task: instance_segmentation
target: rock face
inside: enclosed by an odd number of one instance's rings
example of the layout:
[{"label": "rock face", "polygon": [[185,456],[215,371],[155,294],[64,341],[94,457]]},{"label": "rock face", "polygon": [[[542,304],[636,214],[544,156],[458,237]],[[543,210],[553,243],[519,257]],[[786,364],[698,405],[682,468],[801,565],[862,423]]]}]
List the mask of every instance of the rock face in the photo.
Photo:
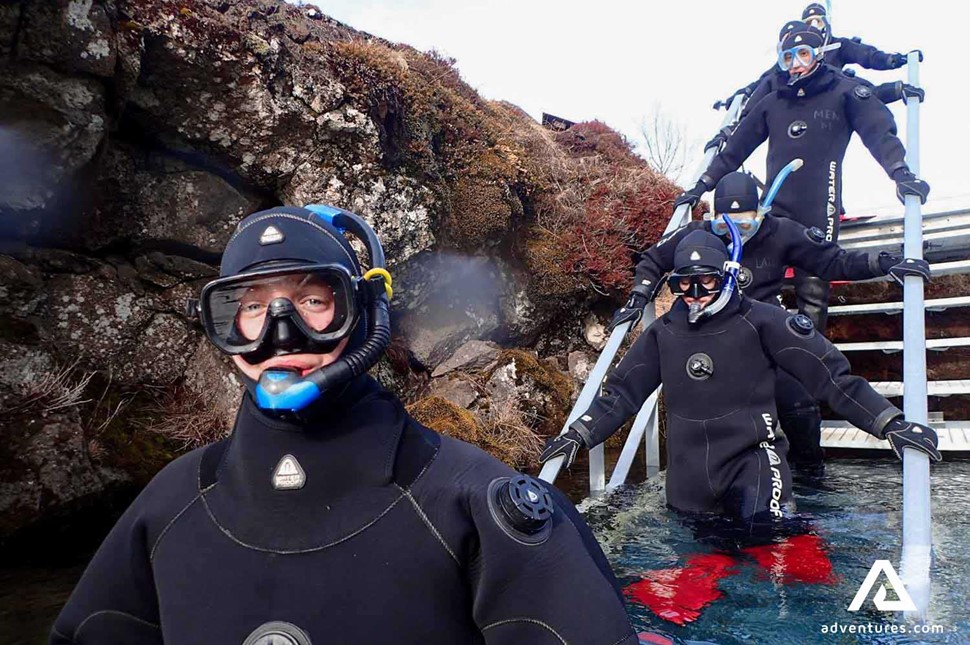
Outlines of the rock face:
[{"label": "rock face", "polygon": [[[265,0],[27,0],[0,4],[0,375],[0,444],[4,446],[0,507],[12,520],[0,526],[0,538],[45,513],[123,483],[142,483],[178,451],[223,435],[229,427],[241,390],[230,363],[210,348],[182,307],[217,270],[219,254],[241,217],[277,204],[329,203],[358,212],[379,231],[395,281],[394,346],[376,372],[396,391],[411,395],[428,390],[432,373],[437,399],[462,408],[482,405],[486,384],[523,414],[558,419],[569,398],[551,382],[535,385],[537,359],[527,352],[494,368],[500,346],[576,349],[563,330],[575,330],[599,292],[624,293],[631,251],[655,240],[678,188],[651,172],[623,138],[601,124],[579,124],[572,133],[549,133],[512,105],[484,100],[462,80],[452,61],[380,40],[325,17],[319,8]],[[458,373],[470,370],[488,371],[472,389]],[[482,421],[486,429],[506,427],[494,411]]]}]

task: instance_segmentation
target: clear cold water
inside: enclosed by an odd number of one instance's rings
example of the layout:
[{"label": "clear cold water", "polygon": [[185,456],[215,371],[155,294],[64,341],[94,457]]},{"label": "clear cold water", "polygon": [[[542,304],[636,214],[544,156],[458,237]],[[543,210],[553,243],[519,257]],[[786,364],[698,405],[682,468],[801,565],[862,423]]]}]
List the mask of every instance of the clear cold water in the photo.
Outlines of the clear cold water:
[{"label": "clear cold water", "polygon": [[[876,634],[892,625],[912,630],[901,614],[877,611],[870,600],[855,614],[847,609],[876,559],[889,559],[898,570],[901,540],[902,470],[898,461],[884,460],[841,460],[828,462],[826,476],[820,486],[795,485],[797,509],[823,544],[834,571],[834,581],[817,585],[781,580],[777,571],[770,575],[750,557],[729,550],[737,573],[717,581],[722,596],[704,609],[697,620],[680,626],[660,618],[643,605],[628,604],[636,629],[666,636],[675,642],[702,641],[717,643],[970,643],[970,461],[947,461],[933,468],[934,562],[931,577],[933,584],[928,625],[942,625],[943,634]],[[664,505],[661,479],[628,488],[589,508],[586,516],[623,586],[642,580],[646,571],[680,568],[693,553],[724,553],[725,545],[698,544],[690,527]],[[823,633],[822,626],[834,624],[872,626],[873,634]]]}]

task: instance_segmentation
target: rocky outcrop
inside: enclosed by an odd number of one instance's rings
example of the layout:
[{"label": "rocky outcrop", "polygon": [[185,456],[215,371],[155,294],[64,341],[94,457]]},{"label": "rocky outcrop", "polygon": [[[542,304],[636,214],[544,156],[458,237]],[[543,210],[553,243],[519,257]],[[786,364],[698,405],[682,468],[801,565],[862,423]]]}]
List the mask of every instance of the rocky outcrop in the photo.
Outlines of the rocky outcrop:
[{"label": "rocky outcrop", "polygon": [[[394,348],[374,373],[409,400],[433,391],[438,400],[476,411],[483,444],[515,463],[524,453],[503,452],[496,438],[522,414],[530,431],[548,432],[564,415],[569,381],[539,358],[582,349],[582,319],[603,294],[625,292],[631,250],[648,245],[660,231],[677,188],[651,172],[623,138],[599,123],[581,124],[568,133],[551,134],[514,106],[485,100],[462,81],[453,61],[381,40],[329,19],[317,7],[266,0],[27,0],[0,5],[0,375],[0,444],[17,447],[4,455],[2,509],[66,506],[118,483],[141,483],[176,452],[226,433],[241,389],[229,363],[211,349],[183,313],[183,303],[217,272],[218,256],[241,217],[276,204],[329,203],[355,211],[374,224],[384,243],[390,269],[395,274]],[[36,517],[25,510],[0,529],[0,536]],[[490,349],[467,362],[460,350],[471,342]],[[532,349],[495,357],[498,346]],[[60,401],[55,394],[63,385],[78,396]],[[50,375],[64,374],[59,386],[50,386]]]}]

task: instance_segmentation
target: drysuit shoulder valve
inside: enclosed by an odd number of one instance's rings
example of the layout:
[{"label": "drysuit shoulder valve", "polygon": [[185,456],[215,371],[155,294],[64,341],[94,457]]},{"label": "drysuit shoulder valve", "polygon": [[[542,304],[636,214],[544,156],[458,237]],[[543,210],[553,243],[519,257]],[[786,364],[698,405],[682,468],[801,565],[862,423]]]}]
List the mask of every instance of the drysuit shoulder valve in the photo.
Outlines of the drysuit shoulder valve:
[{"label": "drysuit shoulder valve", "polygon": [[488,493],[488,505],[493,518],[502,530],[515,541],[528,545],[539,545],[547,540],[552,530],[552,517],[555,507],[549,492],[541,482],[527,475],[518,474],[512,477],[497,478],[490,483]]}]

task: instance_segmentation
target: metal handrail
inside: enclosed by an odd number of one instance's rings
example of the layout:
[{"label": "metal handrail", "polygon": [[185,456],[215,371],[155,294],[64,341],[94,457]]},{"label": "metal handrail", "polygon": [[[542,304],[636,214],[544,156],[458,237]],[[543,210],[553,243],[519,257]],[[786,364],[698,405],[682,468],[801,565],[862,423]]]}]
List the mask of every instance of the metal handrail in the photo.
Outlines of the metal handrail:
[{"label": "metal handrail", "polygon": [[[658,407],[660,388],[642,406],[635,420],[608,486],[606,480],[604,449],[602,444],[589,450],[589,478],[591,496],[624,484],[640,441],[647,435],[645,445],[648,477],[659,472],[659,416]],[[625,337],[632,325],[628,322],[617,326],[613,331],[589,375],[574,406],[567,417],[560,434],[564,434],[569,429],[569,425],[588,409],[613,362]],[[689,205],[683,204],[674,211],[662,235],[666,235],[689,222],[691,211]],[[743,108],[745,97],[741,94],[734,96],[721,125],[722,130],[735,123]],[[560,456],[549,460],[542,468],[538,478],[553,484],[561,469],[564,458]],[[705,150],[704,156],[693,176],[691,183],[696,183],[707,170],[718,151],[714,146]],[[656,320],[655,303],[651,301],[645,307],[641,322],[644,329]],[[646,432],[648,424],[651,432]]]},{"label": "metal handrail", "polygon": [[[930,598],[931,532],[930,471],[929,457],[924,453],[913,449],[903,449],[903,541],[901,565],[902,578],[917,610],[907,614],[922,619],[926,617]],[[925,339],[924,285],[921,276],[905,276],[903,288],[903,338],[904,416],[911,422],[927,424],[928,416]],[[922,260],[923,250],[921,205],[918,197],[909,194],[905,198],[904,257]],[[907,163],[913,173],[919,176],[919,99],[910,96],[907,100]],[[911,51],[908,57],[908,83],[914,86],[919,86],[919,54]]]}]

